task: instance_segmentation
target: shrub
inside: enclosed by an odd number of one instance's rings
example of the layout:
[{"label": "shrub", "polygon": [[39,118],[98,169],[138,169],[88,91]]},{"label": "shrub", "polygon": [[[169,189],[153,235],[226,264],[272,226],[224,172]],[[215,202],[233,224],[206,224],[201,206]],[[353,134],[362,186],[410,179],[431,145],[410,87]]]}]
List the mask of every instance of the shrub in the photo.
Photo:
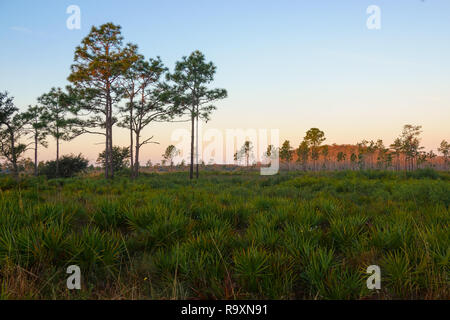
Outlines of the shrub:
[{"label": "shrub", "polygon": [[423,179],[427,178],[432,179],[437,179],[440,177],[439,176],[438,172],[431,168],[426,168],[424,169],[418,169],[414,171],[408,172],[407,175],[408,177],[418,179]]},{"label": "shrub", "polygon": [[72,154],[70,155],[64,155],[59,161],[59,176],[56,169],[57,164],[56,160],[44,162],[46,163],[40,167],[40,173],[46,176],[50,179],[57,178],[69,178],[74,176],[86,170],[88,165],[89,161],[80,154],[76,156]]},{"label": "shrub", "polygon": [[[112,160],[113,170],[116,172],[120,171],[128,167],[129,165],[130,152],[129,147],[122,147],[114,146],[112,152]],[[105,151],[104,151],[98,155],[97,163],[102,165],[102,167],[105,167],[106,162],[106,158]]]}]

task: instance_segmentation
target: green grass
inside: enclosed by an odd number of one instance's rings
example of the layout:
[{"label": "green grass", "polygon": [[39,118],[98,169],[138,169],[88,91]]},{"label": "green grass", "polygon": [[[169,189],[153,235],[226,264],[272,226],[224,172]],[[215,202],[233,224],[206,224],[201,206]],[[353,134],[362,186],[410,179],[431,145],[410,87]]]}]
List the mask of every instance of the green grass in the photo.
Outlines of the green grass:
[{"label": "green grass", "polygon": [[[310,173],[290,172],[271,177],[262,177],[253,172],[205,172],[198,181],[190,182],[186,173],[147,174],[134,181],[118,176],[113,182],[97,177],[82,177],[60,180],[46,180],[42,178],[27,178],[17,184],[8,177],[0,177],[0,299],[319,299],[449,299],[450,217],[450,174],[443,172],[419,172],[410,174],[374,171],[360,172]],[[80,266],[82,274],[82,291],[66,290],[66,267],[73,264]],[[367,290],[365,269],[370,265],[380,265],[382,274],[382,289],[377,291]]]}]

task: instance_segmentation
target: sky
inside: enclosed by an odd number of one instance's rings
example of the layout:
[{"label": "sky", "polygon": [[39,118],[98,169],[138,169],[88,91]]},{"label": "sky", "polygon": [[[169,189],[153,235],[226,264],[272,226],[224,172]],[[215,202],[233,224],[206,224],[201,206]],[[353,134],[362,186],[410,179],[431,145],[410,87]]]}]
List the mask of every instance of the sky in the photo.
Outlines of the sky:
[{"label": "sky", "polygon": [[[198,49],[218,67],[213,87],[227,88],[228,98],[216,103],[217,109],[203,129],[214,128],[223,132],[227,129],[279,129],[280,144],[286,139],[297,147],[308,129],[316,126],[325,132],[327,144],[354,144],[363,139],[383,139],[388,146],[400,133],[404,124],[423,125],[422,143],[428,149],[436,150],[441,140],[450,138],[450,1],[446,0],[280,0],[276,1],[256,0],[176,0],[160,1],[138,0],[121,1],[113,0],[79,1],[51,0],[0,0],[0,91],[9,91],[22,111],[53,87],[66,87],[75,48],[89,32],[91,26],[111,22],[121,25],[125,42],[136,43],[147,58],[159,56],[171,70],[176,61]],[[189,123],[163,123],[145,129],[145,136],[152,136],[160,143],[143,146],[141,164],[150,159],[156,164],[168,145],[177,142],[170,139],[175,129],[189,129]],[[82,153],[93,162],[103,147],[99,136],[85,135],[61,146],[63,154]],[[81,29],[71,30],[65,26],[70,14],[65,12],[69,5],[78,5],[81,11]],[[365,10],[373,4],[380,8],[380,29],[369,29],[366,22],[371,15]],[[114,145],[128,145],[128,134],[122,129],[114,128]],[[41,151],[40,160],[54,159],[55,144],[51,140],[49,148]]]}]

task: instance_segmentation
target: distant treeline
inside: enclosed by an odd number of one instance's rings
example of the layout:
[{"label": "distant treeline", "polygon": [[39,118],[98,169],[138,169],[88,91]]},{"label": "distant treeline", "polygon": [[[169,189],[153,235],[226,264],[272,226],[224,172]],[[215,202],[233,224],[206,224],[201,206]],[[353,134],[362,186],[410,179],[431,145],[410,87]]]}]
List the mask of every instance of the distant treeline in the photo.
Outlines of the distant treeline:
[{"label": "distant treeline", "polygon": [[[439,156],[432,151],[426,152],[420,143],[421,126],[404,125],[401,135],[387,147],[381,139],[374,141],[363,140],[355,145],[323,145],[322,143],[326,140],[324,132],[316,128],[311,128],[296,149],[292,148],[291,141],[285,140],[279,149],[270,144],[264,154],[267,163],[274,153],[278,153],[282,169],[311,171],[328,170],[364,170],[369,169],[392,170],[403,170],[410,171],[423,168],[433,168],[439,170],[448,170],[450,145],[446,140],[442,140],[438,148]],[[234,156],[236,164],[256,165],[250,161],[254,157],[252,142],[246,141],[242,147]]]}]

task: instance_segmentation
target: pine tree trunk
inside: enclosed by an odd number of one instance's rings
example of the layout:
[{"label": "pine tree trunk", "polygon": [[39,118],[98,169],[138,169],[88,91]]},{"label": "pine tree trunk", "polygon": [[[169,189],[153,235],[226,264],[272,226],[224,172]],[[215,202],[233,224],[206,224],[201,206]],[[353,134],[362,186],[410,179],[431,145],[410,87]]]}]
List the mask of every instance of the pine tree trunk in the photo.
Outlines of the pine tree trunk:
[{"label": "pine tree trunk", "polygon": [[199,141],[199,130],[198,128],[199,124],[198,107],[197,105],[197,114],[196,118],[197,122],[196,135],[196,179],[200,178],[199,177]]},{"label": "pine tree trunk", "polygon": [[[59,171],[59,137],[57,137],[56,140],[56,175],[58,178],[60,174]],[[58,134],[59,136],[59,133]]]},{"label": "pine tree trunk", "polygon": [[12,131],[10,132],[11,138],[11,151],[13,170],[13,175],[16,181],[18,182],[19,180],[19,175],[17,163],[17,157],[16,153],[15,144],[14,132]]},{"label": "pine tree trunk", "polygon": [[133,102],[131,98],[130,103],[130,162],[131,174],[131,178],[134,178],[134,168],[133,149],[133,127],[132,123],[133,115]]},{"label": "pine tree trunk", "polygon": [[135,150],[135,154],[134,169],[133,167],[134,172],[134,176],[135,178],[138,177],[139,173],[139,165],[140,147],[140,131],[137,131],[136,134],[136,141]]},{"label": "pine tree trunk", "polygon": [[108,104],[108,127],[109,143],[107,149],[108,149],[109,157],[109,174],[110,178],[114,178],[113,154],[112,130],[112,103],[109,89],[108,92],[108,98],[107,96]]},{"label": "pine tree trunk", "polygon": [[38,176],[38,136],[36,132],[35,134],[35,142],[34,140],[35,145],[34,162],[34,172],[35,176]]},{"label": "pine tree trunk", "polygon": [[105,172],[105,179],[109,179],[109,165],[110,161],[109,146],[109,102],[107,97],[106,101],[105,114],[105,152],[105,162],[104,166]]},{"label": "pine tree trunk", "polygon": [[193,178],[193,174],[194,168],[193,169],[194,157],[194,142],[195,124],[195,116],[194,112],[191,112],[191,152],[190,159],[191,157],[190,170],[190,177],[191,181]]},{"label": "pine tree trunk", "polygon": [[[105,179],[108,179],[109,175],[109,149],[108,151],[109,140],[108,127],[106,127],[105,144],[105,162],[104,166],[105,172]],[[108,122],[108,120],[106,120],[106,125]]]},{"label": "pine tree trunk", "polygon": [[[111,178],[114,178],[114,170],[113,151],[113,143],[112,138],[113,140],[112,133],[112,120],[110,121],[109,130],[109,137],[110,135],[109,144],[110,163],[110,174]],[[110,115],[112,118],[112,110],[110,110]]]}]

